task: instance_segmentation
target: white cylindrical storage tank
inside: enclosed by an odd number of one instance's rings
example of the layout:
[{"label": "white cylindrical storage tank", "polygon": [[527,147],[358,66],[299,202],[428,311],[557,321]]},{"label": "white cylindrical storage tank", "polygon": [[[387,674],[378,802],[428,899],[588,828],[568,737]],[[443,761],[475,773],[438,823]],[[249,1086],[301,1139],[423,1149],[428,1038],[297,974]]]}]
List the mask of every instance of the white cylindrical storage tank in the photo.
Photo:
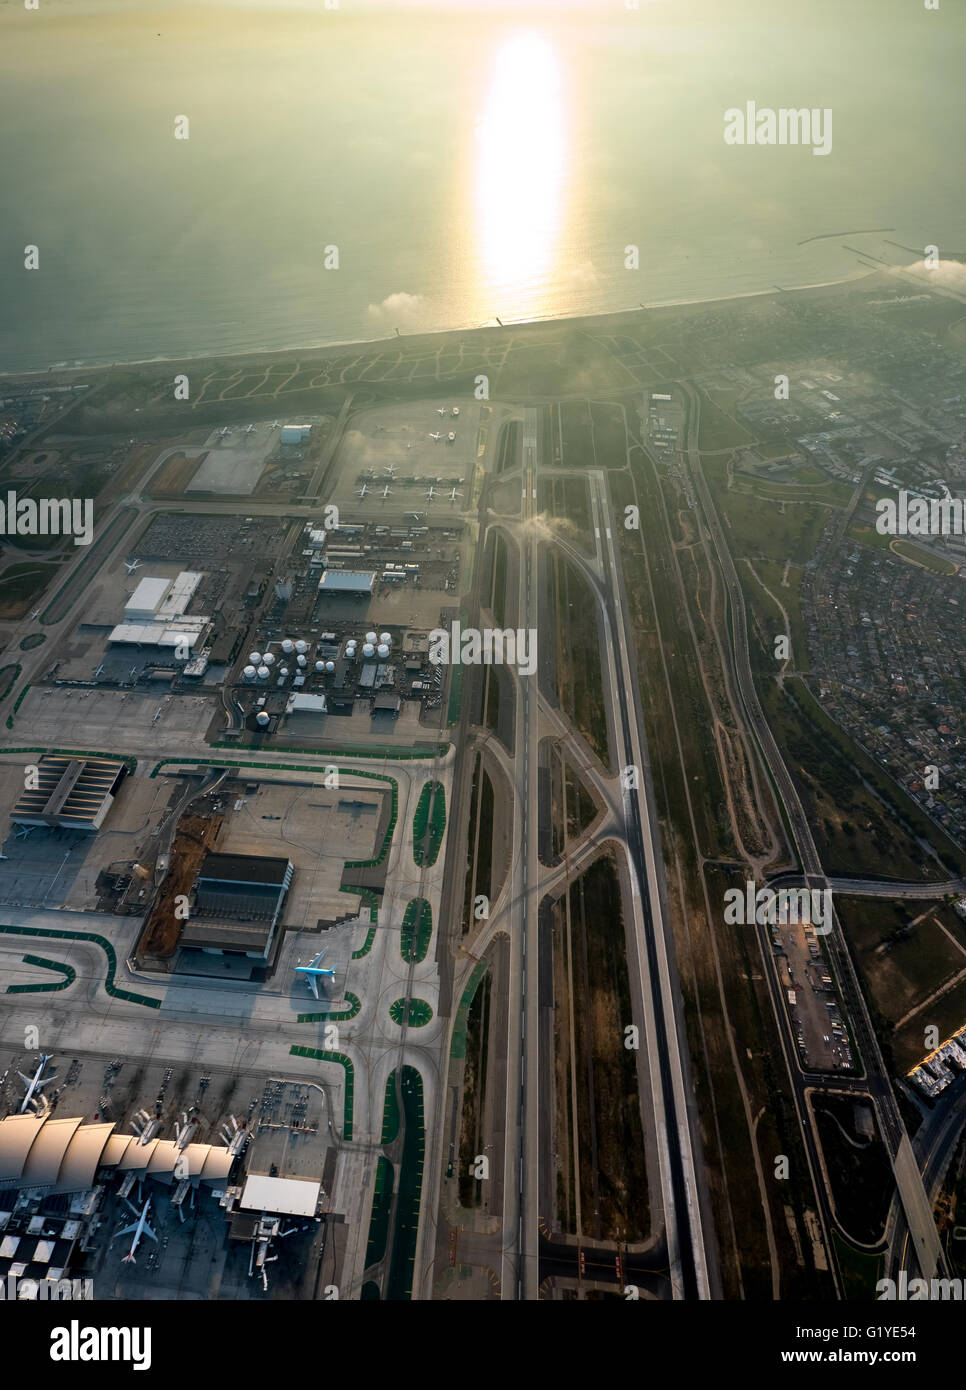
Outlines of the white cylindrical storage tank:
[{"label": "white cylindrical storage tank", "polygon": [[376,653],[373,644],[367,641],[363,646],[362,651],[363,658],[370,658]]},{"label": "white cylindrical storage tank", "polygon": [[354,659],[356,655],[356,642],[351,642],[346,646],[345,653],[345,657],[348,659]]},{"label": "white cylindrical storage tank", "polygon": [[289,674],[289,666],[283,666],[279,668],[279,675],[284,677]]},{"label": "white cylindrical storage tank", "polygon": [[365,639],[366,643],[375,644],[378,639],[376,631],[371,631],[366,633]]},{"label": "white cylindrical storage tank", "polygon": [[291,654],[294,649],[294,642],[290,639],[287,638],[282,641],[282,649],[285,654]]},{"label": "white cylindrical storage tank", "polygon": [[249,654],[249,662],[256,667],[261,664],[262,660],[261,652],[254,651]]},{"label": "white cylindrical storage tank", "polygon": [[303,655],[299,654],[297,658],[297,663],[300,668],[304,668],[307,663],[307,658]]},{"label": "white cylindrical storage tank", "polygon": [[244,671],[244,676],[248,679],[254,679],[256,675],[256,667],[250,664],[245,666]]},{"label": "white cylindrical storage tank", "polygon": [[263,664],[257,668],[257,674],[260,679],[266,679],[269,674],[269,667]]},{"label": "white cylindrical storage tank", "polygon": [[390,632],[383,632],[379,634],[379,642],[384,644],[391,645],[392,639]]},{"label": "white cylindrical storage tank", "polygon": [[263,727],[267,726],[270,721],[269,715],[266,712],[262,711],[256,715],[256,720],[259,725]]},{"label": "white cylindrical storage tank", "polygon": [[326,672],[330,674],[335,672],[336,668],[335,662],[331,660],[325,663],[325,668]]},{"label": "white cylindrical storage tank", "polygon": [[302,639],[298,639],[295,643],[295,649],[298,654],[305,654],[308,650],[308,644]]},{"label": "white cylindrical storage tank", "polygon": [[384,659],[388,657],[390,653],[390,648],[388,644],[384,643],[380,643],[377,648],[377,654],[379,658]]},{"label": "white cylindrical storage tank", "polygon": [[315,661],[315,670],[317,673],[321,673],[325,671],[326,667],[325,663],[322,661]]},{"label": "white cylindrical storage tank", "polygon": [[263,658],[264,664],[270,666],[275,663],[275,656],[270,652],[266,652]]}]

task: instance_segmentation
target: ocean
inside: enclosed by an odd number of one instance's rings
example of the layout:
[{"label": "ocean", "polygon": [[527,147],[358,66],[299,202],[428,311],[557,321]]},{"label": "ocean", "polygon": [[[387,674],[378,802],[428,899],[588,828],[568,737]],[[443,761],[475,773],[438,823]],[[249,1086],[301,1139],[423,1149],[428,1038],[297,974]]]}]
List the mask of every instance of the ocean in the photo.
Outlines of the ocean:
[{"label": "ocean", "polygon": [[[44,0],[36,13],[8,0],[0,4],[0,119],[6,137],[0,265],[0,371],[306,346],[541,317],[580,315],[829,282],[864,273],[862,254],[911,265],[916,248],[966,249],[966,198],[959,163],[966,140],[966,103],[942,99],[958,92],[966,22],[950,3],[931,13],[911,0],[817,0],[793,7],[754,0],[640,0],[636,10],[611,0],[572,6],[394,5],[168,0]],[[832,111],[832,151],[818,158],[808,146],[728,146],[723,113],[751,100],[761,107]],[[26,246],[38,247],[39,270],[23,269]],[[174,138],[177,117],[187,117],[187,140]]]}]

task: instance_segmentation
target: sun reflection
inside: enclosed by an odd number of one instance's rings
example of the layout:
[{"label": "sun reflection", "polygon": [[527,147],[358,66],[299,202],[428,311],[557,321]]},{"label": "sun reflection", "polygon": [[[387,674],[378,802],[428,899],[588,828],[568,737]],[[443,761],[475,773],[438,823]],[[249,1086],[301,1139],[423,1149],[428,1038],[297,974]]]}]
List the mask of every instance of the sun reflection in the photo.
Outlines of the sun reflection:
[{"label": "sun reflection", "polygon": [[482,117],[477,127],[477,221],[480,260],[494,312],[514,316],[539,312],[546,279],[553,263],[560,222],[566,146],[560,72],[554,49],[542,35],[526,32],[507,37],[498,51]]}]

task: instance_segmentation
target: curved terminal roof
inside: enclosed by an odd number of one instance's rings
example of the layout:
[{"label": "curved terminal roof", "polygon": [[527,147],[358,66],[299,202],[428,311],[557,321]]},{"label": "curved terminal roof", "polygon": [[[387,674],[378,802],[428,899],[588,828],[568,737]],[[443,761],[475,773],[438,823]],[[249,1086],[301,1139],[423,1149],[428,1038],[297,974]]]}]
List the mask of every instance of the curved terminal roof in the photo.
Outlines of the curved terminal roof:
[{"label": "curved terminal roof", "polygon": [[136,1139],[124,1134],[111,1134],[103,1151],[102,1161],[105,1166],[117,1167],[124,1156],[129,1144],[136,1143]]},{"label": "curved terminal roof", "polygon": [[21,1176],[22,1184],[26,1186],[47,1186],[56,1184],[67,1150],[83,1121],[79,1118],[46,1119],[43,1127],[30,1149]]},{"label": "curved terminal roof", "polygon": [[201,1172],[201,1178],[205,1181],[227,1180],[233,1161],[233,1157],[228,1148],[219,1146],[206,1146],[207,1152]]},{"label": "curved terminal roof", "polygon": [[0,1182],[15,1182],[20,1178],[29,1151],[45,1122],[45,1117],[26,1114],[7,1116],[0,1124]]},{"label": "curved terminal roof", "polygon": [[0,1120],[0,1187],[50,1187],[63,1192],[80,1191],[93,1187],[99,1170],[130,1171],[162,1179],[173,1178],[180,1158],[188,1164],[184,1176],[209,1183],[226,1179],[234,1158],[227,1147],[191,1143],[181,1151],[173,1140],[152,1140],[143,1146],[135,1136],[114,1133],[114,1122],[85,1124],[80,1118],[52,1119],[48,1116],[12,1115]]},{"label": "curved terminal roof", "polygon": [[65,1152],[56,1184],[70,1190],[81,1190],[93,1186],[97,1169],[101,1165],[105,1148],[114,1128],[114,1122],[80,1125]]}]

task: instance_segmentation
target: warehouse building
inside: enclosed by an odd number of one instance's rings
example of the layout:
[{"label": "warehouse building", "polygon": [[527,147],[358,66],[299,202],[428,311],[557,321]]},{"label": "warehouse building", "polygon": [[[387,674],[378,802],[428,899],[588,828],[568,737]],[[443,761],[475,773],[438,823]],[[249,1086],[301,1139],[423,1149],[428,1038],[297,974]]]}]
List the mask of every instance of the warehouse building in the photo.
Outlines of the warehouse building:
[{"label": "warehouse building", "polygon": [[110,810],[126,771],[126,765],[119,760],[76,758],[59,755],[43,755],[36,765],[37,772],[20,796],[10,817],[16,825],[77,830],[95,833],[101,828]]},{"label": "warehouse building", "polygon": [[253,972],[269,963],[277,943],[277,929],[294,870],[290,860],[283,858],[208,852],[196,882],[190,914],[183,926],[177,970],[184,973],[217,974],[230,966],[233,978],[252,978]]},{"label": "warehouse building", "polygon": [[205,574],[199,571],[181,571],[174,580],[147,576],[140,581],[124,607],[124,620],[110,632],[109,643],[118,644],[194,649],[210,626],[210,617],[200,615],[186,616],[186,610]]},{"label": "warehouse building", "polygon": [[371,595],[376,577],[375,572],[346,570],[325,570],[319,581],[319,590],[320,594],[351,595]]}]

